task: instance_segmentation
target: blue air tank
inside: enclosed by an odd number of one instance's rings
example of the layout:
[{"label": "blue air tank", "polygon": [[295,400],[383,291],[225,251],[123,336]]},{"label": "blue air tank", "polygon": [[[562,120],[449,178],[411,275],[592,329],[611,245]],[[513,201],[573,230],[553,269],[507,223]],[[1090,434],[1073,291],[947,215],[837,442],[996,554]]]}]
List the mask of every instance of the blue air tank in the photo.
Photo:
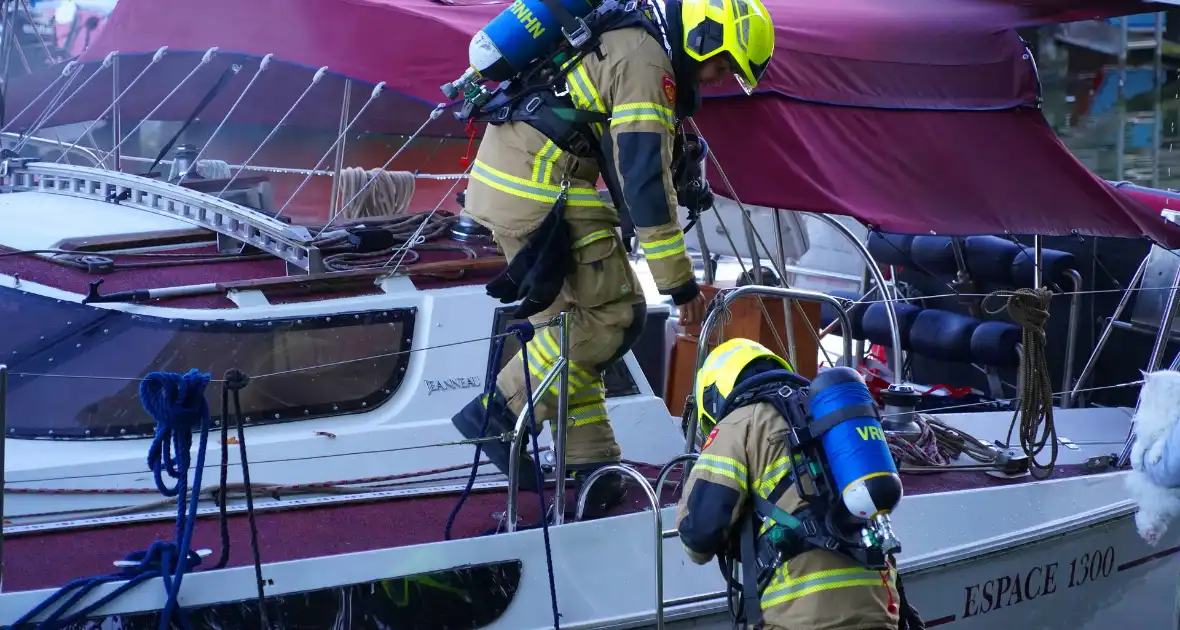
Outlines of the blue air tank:
[{"label": "blue air tank", "polygon": [[[511,5],[492,20],[474,36],[469,47],[469,60],[472,68],[487,81],[503,81],[528,68],[531,63],[555,48],[564,37],[559,20],[541,0],[514,0]],[[600,0],[557,0],[576,18],[586,18],[596,7]]]},{"label": "blue air tank", "polygon": [[839,367],[822,371],[810,384],[810,413],[812,423],[832,413],[843,412],[849,416],[822,435],[822,443],[828,462],[830,482],[852,515],[867,520],[879,515],[888,514],[898,505],[903,495],[902,485],[880,423],[876,417],[866,412],[857,413],[855,407],[875,406],[872,397],[860,374],[852,368]]}]

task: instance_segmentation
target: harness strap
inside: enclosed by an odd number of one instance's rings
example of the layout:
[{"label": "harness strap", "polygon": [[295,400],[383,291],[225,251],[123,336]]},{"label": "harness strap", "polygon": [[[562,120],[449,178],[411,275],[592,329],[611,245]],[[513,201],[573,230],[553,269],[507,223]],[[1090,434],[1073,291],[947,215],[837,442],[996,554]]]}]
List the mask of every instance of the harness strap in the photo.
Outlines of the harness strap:
[{"label": "harness strap", "polygon": [[880,414],[875,405],[865,403],[852,405],[838,409],[813,420],[808,426],[812,437],[818,438],[835,426],[850,419],[860,417],[868,417],[879,418]]},{"label": "harness strap", "polygon": [[760,598],[763,590],[760,586],[760,573],[757,558],[758,523],[752,512],[748,510],[743,518],[745,522],[741,528],[740,544],[741,566],[742,610],[742,619],[748,628],[759,630],[763,629],[764,621],[762,615]]},{"label": "harness strap", "polygon": [[559,22],[564,33],[568,37],[574,37],[583,25],[565,6],[560,0],[541,0],[544,5]]}]

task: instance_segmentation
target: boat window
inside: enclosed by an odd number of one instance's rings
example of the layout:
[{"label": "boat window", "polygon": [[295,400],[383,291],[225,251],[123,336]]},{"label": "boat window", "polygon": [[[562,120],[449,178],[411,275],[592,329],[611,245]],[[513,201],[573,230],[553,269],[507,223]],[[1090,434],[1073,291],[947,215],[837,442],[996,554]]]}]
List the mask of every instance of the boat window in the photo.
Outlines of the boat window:
[{"label": "boat window", "polygon": [[[237,368],[252,378],[240,394],[244,413],[251,424],[277,423],[364,411],[386,402],[400,385],[408,365],[415,309],[392,309],[311,317],[242,321],[208,321],[160,318],[80,305],[0,286],[0,361],[9,365],[8,437],[74,439],[149,437],[154,433],[154,421],[142,410],[138,397],[139,380],[151,372],[186,372],[194,367],[221,380],[227,370]],[[221,385],[213,381],[205,391],[215,422],[221,414]]]},{"label": "boat window", "polygon": [[[607,398],[635,395],[640,393],[639,389],[626,366],[625,362],[620,360],[607,369],[604,375],[604,380]],[[496,312],[494,330],[496,335],[504,332],[510,325],[524,321],[512,318],[511,312],[516,306],[499,308]],[[501,370],[519,350],[519,344],[514,336],[506,339],[500,363]],[[493,338],[489,350],[489,361],[494,350],[495,340]]]}]

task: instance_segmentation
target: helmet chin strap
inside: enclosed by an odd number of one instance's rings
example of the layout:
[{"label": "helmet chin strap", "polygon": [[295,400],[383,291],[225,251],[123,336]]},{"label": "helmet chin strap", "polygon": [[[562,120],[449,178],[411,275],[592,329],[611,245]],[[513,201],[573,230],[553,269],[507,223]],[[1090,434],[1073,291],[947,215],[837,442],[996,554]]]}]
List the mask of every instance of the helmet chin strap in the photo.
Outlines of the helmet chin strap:
[{"label": "helmet chin strap", "polygon": [[[694,115],[699,108],[701,102],[699,82],[697,76],[699,62],[689,56],[683,49],[684,36],[680,0],[651,0],[665,36],[665,44],[668,50],[676,81],[676,116],[682,119]],[[664,11],[659,11],[659,4],[663,4]]]}]

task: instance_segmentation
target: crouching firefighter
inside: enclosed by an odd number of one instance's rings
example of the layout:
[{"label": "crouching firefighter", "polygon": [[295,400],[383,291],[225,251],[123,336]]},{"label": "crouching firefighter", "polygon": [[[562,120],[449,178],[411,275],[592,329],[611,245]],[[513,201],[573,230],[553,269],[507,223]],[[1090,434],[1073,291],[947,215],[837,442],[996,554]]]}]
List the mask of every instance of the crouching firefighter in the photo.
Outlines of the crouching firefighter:
[{"label": "crouching firefighter", "polygon": [[[646,318],[646,301],[618,233],[621,209],[631,215],[658,291],[680,306],[682,324],[698,324],[707,304],[699,288],[677,216],[678,195],[695,205],[710,203],[708,187],[676,186],[673,173],[693,172],[689,165],[674,169],[674,154],[690,161],[703,157],[703,147],[680,134],[678,119],[692,114],[700,101],[698,86],[736,75],[748,93],[756,86],[773,53],[774,28],[760,0],[666,0],[664,12],[650,3],[605,1],[586,19],[591,37],[581,46],[563,43],[537,70],[526,71],[493,90],[465,102],[467,120],[489,123],[473,164],[464,213],[490,229],[509,262],[507,271],[487,285],[488,293],[505,303],[520,302],[512,316],[541,324],[564,310],[569,313],[569,377],[566,460],[576,488],[590,472],[621,459],[621,450],[608,418],[602,373],[637,342]],[[489,436],[509,431],[524,407],[524,369],[535,387],[558,359],[558,329],[541,326],[528,348],[528,367],[518,353],[497,373],[497,391],[489,403],[479,396],[453,417],[453,423],[469,439],[479,438],[487,414]],[[626,492],[622,476],[611,474],[593,486],[585,514],[591,519],[620,504]],[[488,459],[505,474],[514,465],[532,468],[530,457],[511,462],[507,443],[485,443]],[[551,386],[535,409],[537,421],[555,420],[558,384]],[[601,175],[618,209],[604,201],[595,188]],[[562,2],[544,0],[544,5],[564,23]],[[521,488],[532,489],[533,475],[521,474]]]},{"label": "crouching firefighter", "polygon": [[902,487],[867,388],[857,371],[844,367],[825,370],[812,383],[794,373],[789,363],[754,341],[734,338],[713,349],[697,376],[695,396],[700,431],[707,434],[679,505],[678,533],[691,560],[702,565],[716,555],[730,588],[730,609],[737,627],[776,630],[917,630],[924,628],[916,612],[908,605],[892,557],[901,547],[892,534],[889,514],[902,498]]}]

